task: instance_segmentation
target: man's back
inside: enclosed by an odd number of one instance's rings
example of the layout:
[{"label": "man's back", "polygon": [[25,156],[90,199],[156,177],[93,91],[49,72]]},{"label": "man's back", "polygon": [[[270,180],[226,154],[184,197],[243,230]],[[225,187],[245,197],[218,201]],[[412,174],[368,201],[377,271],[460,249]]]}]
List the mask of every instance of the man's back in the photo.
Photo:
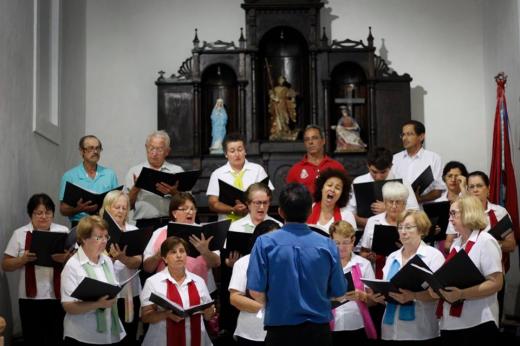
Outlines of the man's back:
[{"label": "man's back", "polygon": [[328,323],[331,318],[330,298],[340,296],[345,292],[346,288],[336,247],[331,240],[312,231],[304,224],[288,223],[280,231],[271,233],[258,238],[252,253],[248,273],[248,288],[253,290],[266,292],[267,301],[266,305],[265,326],[295,325],[307,322],[318,323]]}]

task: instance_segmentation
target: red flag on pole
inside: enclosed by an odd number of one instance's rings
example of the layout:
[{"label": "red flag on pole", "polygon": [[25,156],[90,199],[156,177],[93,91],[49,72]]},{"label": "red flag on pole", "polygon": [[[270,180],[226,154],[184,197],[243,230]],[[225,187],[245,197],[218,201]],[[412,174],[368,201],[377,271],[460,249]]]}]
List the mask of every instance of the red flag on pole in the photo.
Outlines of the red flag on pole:
[{"label": "red flag on pole", "polygon": [[512,219],[515,237],[518,244],[520,240],[520,235],[518,205],[515,175],[511,157],[509,120],[508,117],[505,92],[505,85],[507,81],[507,76],[502,72],[495,77],[497,85],[497,101],[495,114],[493,138],[493,143],[490,176],[490,191],[489,200],[493,203],[503,206],[509,213]]}]

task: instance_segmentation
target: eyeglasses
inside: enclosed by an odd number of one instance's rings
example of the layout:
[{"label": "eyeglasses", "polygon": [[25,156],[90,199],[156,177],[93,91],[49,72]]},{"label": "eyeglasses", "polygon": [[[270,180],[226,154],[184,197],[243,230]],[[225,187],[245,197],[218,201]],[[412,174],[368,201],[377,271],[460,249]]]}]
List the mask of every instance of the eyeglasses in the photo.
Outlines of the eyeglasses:
[{"label": "eyeglasses", "polygon": [[412,231],[412,230],[417,228],[417,226],[415,225],[400,225],[397,227],[399,231],[404,232],[408,232]]},{"label": "eyeglasses", "polygon": [[85,147],[82,149],[86,152],[92,153],[93,152],[101,152],[103,150],[101,146],[87,146],[89,147]]},{"label": "eyeglasses", "polygon": [[197,208],[191,207],[187,208],[180,208],[176,209],[177,211],[186,212],[196,212],[197,210]]},{"label": "eyeglasses", "polygon": [[269,205],[269,201],[251,201],[251,202],[255,207],[259,207],[262,206],[267,207]]},{"label": "eyeglasses", "polygon": [[453,209],[449,211],[449,215],[452,217],[455,217],[458,212],[459,214],[460,210]]},{"label": "eyeglasses", "polygon": [[91,238],[97,241],[100,241],[104,240],[108,242],[110,240],[110,236],[108,235],[102,236],[96,235],[98,236],[92,236]]},{"label": "eyeglasses", "polygon": [[485,187],[485,185],[483,184],[471,184],[473,185],[469,185],[467,186],[468,190],[471,190],[477,188],[475,189],[480,189]]},{"label": "eyeglasses", "polygon": [[159,154],[160,154],[164,153],[165,149],[166,148],[158,147],[148,147],[146,148],[148,153],[152,153],[155,152]]},{"label": "eyeglasses", "polygon": [[353,241],[349,239],[344,239],[346,240],[339,241],[335,241],[336,246],[345,246],[352,245],[353,243]]},{"label": "eyeglasses", "polygon": [[36,211],[32,213],[33,216],[40,217],[44,216],[47,217],[51,217],[53,216],[53,212],[51,210],[47,210],[45,211]]}]

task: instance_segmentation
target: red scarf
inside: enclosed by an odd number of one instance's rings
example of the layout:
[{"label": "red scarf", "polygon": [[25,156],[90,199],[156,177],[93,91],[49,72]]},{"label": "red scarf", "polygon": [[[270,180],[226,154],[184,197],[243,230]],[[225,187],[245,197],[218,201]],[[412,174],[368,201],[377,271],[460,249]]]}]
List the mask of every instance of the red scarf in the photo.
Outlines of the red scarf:
[{"label": "red scarf", "polygon": [[[320,218],[321,210],[321,202],[316,202],[312,208],[312,211],[310,216],[309,216],[307,220],[307,224],[318,224]],[[340,208],[335,206],[333,216],[334,217],[334,221],[338,221],[342,220],[341,215]]]},{"label": "red scarf", "polygon": [[[510,260],[509,253],[502,252],[502,262],[504,269],[504,275],[509,270],[510,266]],[[493,228],[498,222],[498,220],[495,213],[493,209],[489,209],[488,215],[490,222],[490,228]]]},{"label": "red scarf", "polygon": [[[35,272],[35,265],[31,262],[25,263],[25,283],[26,295],[28,298],[32,298],[36,297],[37,293],[36,279]],[[62,265],[59,263],[55,263],[53,267],[53,286],[56,299],[60,300],[61,298],[60,286],[61,280],[61,275]],[[32,240],[32,232],[28,231],[26,235],[24,250],[30,251]]]},{"label": "red scarf", "polygon": [[[462,301],[458,302],[454,302],[450,307],[450,316],[460,317],[462,312],[464,302]],[[437,318],[441,318],[443,315],[443,306],[444,300],[440,298],[437,305],[436,314]],[[453,247],[445,260],[445,264],[452,259],[458,252]],[[469,254],[475,242],[471,241],[467,241],[466,245],[464,250]]]},{"label": "red scarf", "polygon": [[[179,322],[175,322],[171,319],[167,319],[167,346],[186,346],[185,323],[185,319]],[[201,314],[195,314],[190,317],[191,346],[201,346]],[[167,298],[176,303],[183,306],[182,300],[175,284],[174,284],[169,280],[167,280]],[[192,306],[200,304],[200,297],[194,281],[189,281],[188,286],[189,302],[191,307]]]}]

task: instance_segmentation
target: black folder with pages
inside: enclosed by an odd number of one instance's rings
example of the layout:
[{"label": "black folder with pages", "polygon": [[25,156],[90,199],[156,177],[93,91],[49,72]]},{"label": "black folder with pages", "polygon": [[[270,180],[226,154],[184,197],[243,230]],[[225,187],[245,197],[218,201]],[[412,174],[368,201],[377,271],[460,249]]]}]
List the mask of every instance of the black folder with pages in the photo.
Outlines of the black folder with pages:
[{"label": "black folder with pages", "polygon": [[390,179],[392,180],[377,181],[362,183],[354,184],[353,188],[356,200],[357,208],[356,206],[358,216],[366,218],[373,216],[371,208],[372,203],[379,201],[383,201],[382,190],[383,186],[388,182],[396,181],[402,183],[402,179]]},{"label": "black folder with pages", "polygon": [[150,296],[150,301],[164,309],[170,311],[177,316],[185,318],[197,313],[202,313],[204,309],[208,308],[214,304],[214,301],[212,301],[193,306],[189,308],[185,309],[180,305],[172,301],[165,296],[161,294],[152,292]]},{"label": "black folder with pages", "polygon": [[171,222],[168,224],[167,233],[168,237],[175,236],[182,238],[187,241],[189,246],[188,251],[188,255],[192,257],[198,257],[200,254],[198,250],[189,242],[189,237],[193,235],[200,238],[203,233],[206,239],[213,235],[213,238],[209,244],[209,249],[212,251],[221,250],[224,245],[231,222],[231,220],[223,220],[204,224],[188,224]]},{"label": "black folder with pages", "polygon": [[419,195],[422,195],[427,188],[434,182],[434,178],[431,166],[428,166],[415,180],[411,185],[414,192],[418,192]]},{"label": "black folder with pages", "polygon": [[58,263],[52,260],[52,254],[62,253],[66,250],[65,243],[69,233],[32,230],[32,238],[30,252],[35,253],[37,258],[33,263],[35,265],[48,267],[52,267]]},{"label": "black folder with pages", "polygon": [[509,234],[513,232],[513,225],[511,219],[509,215],[506,215],[492,228],[487,232],[492,235],[495,239],[500,241],[505,239]]},{"label": "black folder with pages", "polygon": [[172,186],[178,183],[177,190],[180,191],[190,191],[198,180],[201,172],[200,170],[194,170],[176,173],[174,174],[143,167],[141,172],[135,183],[135,186],[163,197],[163,193],[156,189],[156,185],[159,183],[165,183]]},{"label": "black folder with pages", "polygon": [[97,214],[101,208],[105,197],[110,191],[119,190],[123,190],[123,185],[119,186],[114,189],[100,193],[93,192],[82,188],[70,182],[66,182],[63,200],[62,201],[70,206],[75,207],[80,199],[84,202],[91,201],[91,205],[92,204],[97,206],[96,210],[90,212],[91,215]]},{"label": "black folder with pages", "polygon": [[411,265],[416,269],[417,274],[437,293],[440,294],[440,289],[444,289],[447,287],[456,287],[460,289],[463,289],[477,285],[485,281],[486,279],[472,261],[466,252],[462,249],[434,273],[430,269],[415,265]]},{"label": "black folder with pages", "polygon": [[84,277],[80,283],[72,293],[71,296],[82,301],[95,301],[104,296],[109,296],[110,299],[116,297],[126,284],[127,284],[135,277],[140,273],[138,271],[124,281],[118,285],[115,285],[87,277]]},{"label": "black folder with pages", "polygon": [[[438,241],[446,239],[446,231],[448,226],[449,220],[449,215],[450,201],[443,201],[441,202],[427,203],[423,204],[423,210],[428,216],[431,222],[432,226],[428,234],[424,239],[425,242],[430,243],[434,241]],[[439,233],[435,234],[437,225],[440,229]]]},{"label": "black folder with pages", "polygon": [[111,244],[118,244],[121,250],[126,249],[126,256],[135,256],[143,254],[144,251],[153,233],[153,229],[141,229],[123,232],[109,213],[105,210],[103,217],[107,222],[109,227],[108,232],[111,240],[107,244],[107,251]]},{"label": "black folder with pages", "polygon": [[[219,195],[218,200],[223,203],[230,206],[234,206],[237,200],[241,201],[242,203],[246,204],[247,200],[247,196],[245,196],[245,192],[219,179],[218,181],[219,187]],[[262,181],[259,182],[269,187],[269,177],[265,177]]]},{"label": "black folder with pages", "polygon": [[386,225],[374,225],[374,231],[371,251],[372,251],[379,255],[387,256],[400,248],[399,234],[396,226]]}]

